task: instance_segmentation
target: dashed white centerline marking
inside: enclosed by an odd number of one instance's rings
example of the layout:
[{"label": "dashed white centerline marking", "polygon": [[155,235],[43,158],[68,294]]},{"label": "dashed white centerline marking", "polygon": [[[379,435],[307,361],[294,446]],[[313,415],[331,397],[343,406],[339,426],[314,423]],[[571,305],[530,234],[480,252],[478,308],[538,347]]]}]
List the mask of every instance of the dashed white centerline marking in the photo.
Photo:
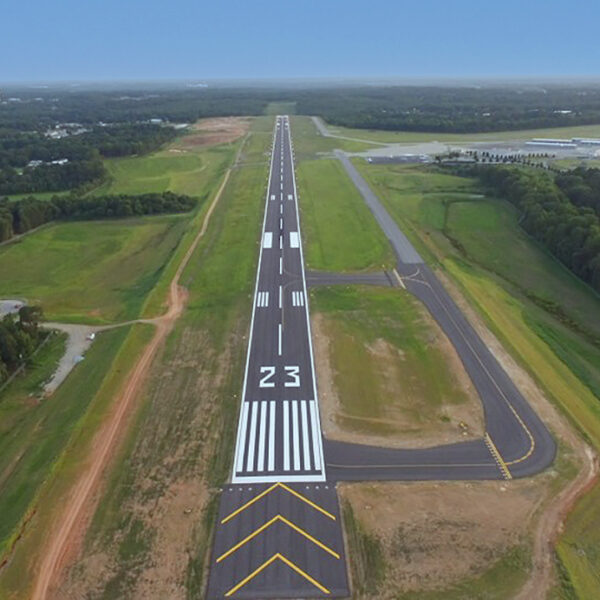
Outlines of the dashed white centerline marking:
[{"label": "dashed white centerline marking", "polygon": [[281,356],[282,354],[282,326],[281,322],[278,326],[278,355]]},{"label": "dashed white centerline marking", "polygon": [[279,263],[279,274],[282,275],[283,273],[283,257],[280,256]]},{"label": "dashed white centerline marking", "polygon": [[278,301],[279,309],[283,308],[282,307],[282,287],[280,284],[279,289],[279,303]]}]

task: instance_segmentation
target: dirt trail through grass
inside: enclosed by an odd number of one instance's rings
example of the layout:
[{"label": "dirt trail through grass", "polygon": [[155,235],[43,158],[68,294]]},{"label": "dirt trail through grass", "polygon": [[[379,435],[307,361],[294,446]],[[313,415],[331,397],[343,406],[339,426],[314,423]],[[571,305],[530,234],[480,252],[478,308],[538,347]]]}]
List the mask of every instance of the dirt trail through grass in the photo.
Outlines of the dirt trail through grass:
[{"label": "dirt trail through grass", "polygon": [[211,216],[228,181],[231,171],[231,167],[227,172],[204,218],[201,228],[180,263],[170,285],[166,313],[152,321],[156,327],[155,334],[143,352],[127,380],[126,385],[114,402],[114,409],[96,435],[86,471],[80,477],[66,502],[63,512],[49,538],[48,545],[42,552],[43,558],[34,587],[32,600],[42,600],[48,598],[52,588],[74,549],[73,544],[82,539],[82,533],[86,526],[85,513],[119,438],[124,432],[124,427],[129,409],[144,384],[154,357],[184,309],[187,298],[187,291],[179,285],[180,276],[197,246],[207,229]]}]

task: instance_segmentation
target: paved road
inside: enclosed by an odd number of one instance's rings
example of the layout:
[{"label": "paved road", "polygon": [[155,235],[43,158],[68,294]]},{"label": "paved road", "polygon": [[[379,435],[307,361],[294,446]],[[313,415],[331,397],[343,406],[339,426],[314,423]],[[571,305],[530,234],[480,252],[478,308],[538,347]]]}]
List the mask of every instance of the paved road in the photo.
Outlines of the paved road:
[{"label": "paved road", "polygon": [[[480,396],[484,410],[486,432],[484,440],[431,449],[407,450],[385,450],[350,444],[327,442],[326,453],[329,475],[334,479],[463,479],[499,477],[510,478],[531,475],[549,466],[555,458],[556,444],[547,429],[451,298],[435,275],[428,267],[348,158],[342,152],[337,152],[338,157],[388,238],[398,258],[397,270],[406,289],[422,301],[454,346]],[[497,465],[496,473],[489,470],[490,460]]]},{"label": "paved road", "polygon": [[231,484],[222,492],[212,556],[207,598],[274,598],[341,597],[349,594],[336,489],[326,479],[312,349],[293,160],[293,151],[288,119],[279,116],[276,121],[244,381]]}]

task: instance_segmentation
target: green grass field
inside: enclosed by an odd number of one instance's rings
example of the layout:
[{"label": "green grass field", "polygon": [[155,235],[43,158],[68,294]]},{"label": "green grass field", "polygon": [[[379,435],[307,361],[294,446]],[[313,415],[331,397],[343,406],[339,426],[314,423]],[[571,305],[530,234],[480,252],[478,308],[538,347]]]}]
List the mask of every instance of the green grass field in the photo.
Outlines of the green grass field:
[{"label": "green grass field", "polygon": [[293,140],[295,156],[297,163],[306,160],[311,160],[317,158],[322,154],[330,154],[336,149],[341,149],[350,152],[358,152],[366,150],[373,147],[372,145],[358,141],[351,141],[325,137],[318,135],[317,129],[311,118],[307,116],[293,116],[289,118]]},{"label": "green grass field", "polygon": [[[331,364],[335,383],[339,394],[340,410],[336,416],[339,425],[348,431],[406,439],[421,439],[430,434],[460,434],[458,419],[451,417],[453,406],[467,404],[471,399],[452,372],[452,365],[439,344],[443,336],[418,301],[408,294],[389,289],[351,286],[347,287],[317,288],[311,292],[311,310],[325,317]],[[480,408],[478,403],[473,412],[479,416]],[[474,419],[471,428],[480,423]]]},{"label": "green grass field", "polygon": [[356,189],[337,160],[331,159],[324,159],[316,161],[303,161],[297,169],[297,182],[301,211],[301,224],[305,248],[307,268],[334,271],[376,270],[393,266],[393,252],[387,240]]},{"label": "green grass field", "polygon": [[160,275],[186,228],[189,217],[184,215],[105,221],[57,223],[50,225],[17,242],[0,248],[0,295],[6,297],[23,297],[33,303],[40,303],[48,320],[101,323],[137,318],[145,297],[158,281]]},{"label": "green grass field", "polygon": [[490,141],[523,140],[528,140],[535,137],[564,138],[569,139],[573,137],[600,137],[600,125],[580,126],[540,129],[467,134],[441,133],[392,131],[357,129],[335,126],[328,126],[329,130],[332,134],[387,144],[396,143],[417,143],[434,141],[447,142]]},{"label": "green grass field", "polygon": [[[594,292],[577,280],[520,229],[515,212],[507,202],[473,197],[478,190],[467,180],[414,167],[391,167],[369,166],[363,161],[355,161],[393,216],[430,262],[439,266],[455,281],[503,344],[596,449],[600,449],[600,399],[597,392],[600,379],[600,352],[597,344],[590,343],[590,334],[597,334],[600,323],[600,301]],[[597,574],[600,570],[600,531],[591,525],[600,519],[599,503],[584,498],[572,514],[558,546],[559,555],[568,577],[580,598],[592,598],[597,590]],[[578,552],[572,541],[585,530],[584,545],[590,552]],[[597,487],[590,497],[598,498]]]}]

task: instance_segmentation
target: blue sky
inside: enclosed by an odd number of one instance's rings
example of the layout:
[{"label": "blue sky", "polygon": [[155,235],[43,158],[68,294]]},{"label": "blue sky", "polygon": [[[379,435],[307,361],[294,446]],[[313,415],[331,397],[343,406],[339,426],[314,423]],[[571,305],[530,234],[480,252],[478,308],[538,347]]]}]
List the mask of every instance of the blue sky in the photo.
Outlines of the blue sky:
[{"label": "blue sky", "polygon": [[0,0],[0,81],[20,81],[213,78],[394,77],[447,77],[600,76],[600,48],[598,30],[600,23],[600,0],[500,0],[491,2],[466,0],[320,0],[239,1],[235,0],[170,0]]}]

